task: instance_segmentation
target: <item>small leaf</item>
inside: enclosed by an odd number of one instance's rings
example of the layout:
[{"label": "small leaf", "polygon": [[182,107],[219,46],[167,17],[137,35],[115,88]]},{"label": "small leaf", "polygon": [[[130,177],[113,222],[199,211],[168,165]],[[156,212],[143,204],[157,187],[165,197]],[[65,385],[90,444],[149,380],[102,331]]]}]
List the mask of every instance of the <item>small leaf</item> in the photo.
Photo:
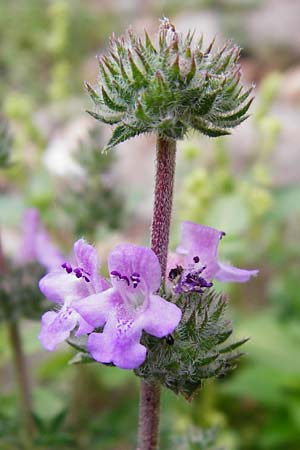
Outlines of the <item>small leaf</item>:
[{"label": "small leaf", "polygon": [[208,55],[211,51],[216,40],[216,38],[215,36],[207,48],[204,53],[204,55]]},{"label": "small leaf", "polygon": [[179,58],[179,54],[177,54],[174,61],[170,67],[169,72],[170,74],[170,78],[173,80],[180,80],[181,78],[180,73]]},{"label": "small leaf", "polygon": [[195,110],[199,115],[204,115],[208,113],[211,110],[216,99],[221,90],[222,89],[218,88],[216,89],[211,91],[207,93],[205,91],[203,96],[199,101]]},{"label": "small leaf", "polygon": [[116,111],[123,112],[127,110],[127,108],[125,105],[121,105],[117,103],[109,97],[104,87],[102,85],[102,97],[105,104],[108,108],[114,111]]},{"label": "small leaf", "polygon": [[152,52],[153,53],[157,54],[157,52],[153,45],[149,36],[146,30],[144,30],[145,36],[145,42],[146,48]]},{"label": "small leaf", "polygon": [[189,73],[188,72],[186,79],[188,85],[192,80],[194,77],[196,72],[196,68],[195,59],[196,58],[192,57],[191,65]]},{"label": "small leaf", "polygon": [[98,94],[91,86],[88,82],[85,82],[85,86],[90,96],[95,104],[99,104],[99,103],[101,100],[99,95]]},{"label": "small leaf", "polygon": [[135,82],[139,85],[144,85],[146,80],[146,79],[143,74],[138,68],[133,59],[133,57],[129,49],[128,52],[128,56],[131,69],[133,78]]},{"label": "small leaf", "polygon": [[138,102],[137,105],[135,114],[137,118],[138,119],[142,121],[149,121],[149,117],[145,112],[140,102]]},{"label": "small leaf", "polygon": [[217,113],[219,112],[214,113],[215,117],[218,119],[226,121],[227,120],[231,121],[232,120],[239,119],[240,117],[245,115],[254,99],[255,98],[251,98],[247,103],[231,111],[224,113]]},{"label": "small leaf", "polygon": [[79,352],[75,354],[68,363],[69,365],[76,364],[83,364],[95,362],[95,361],[88,353],[84,352]]},{"label": "small leaf", "polygon": [[206,121],[202,119],[198,119],[194,118],[192,122],[194,128],[206,135],[210,137],[218,137],[223,136],[231,134],[230,133],[226,128],[218,127],[213,124]]},{"label": "small leaf", "polygon": [[108,143],[104,150],[105,151],[110,149],[118,144],[119,144],[131,138],[136,136],[142,132],[144,131],[139,131],[133,128],[130,128],[125,125],[121,125],[117,127],[116,127],[111,138]]},{"label": "small leaf", "polygon": [[233,351],[245,343],[249,341],[249,338],[245,338],[241,340],[233,343],[228,346],[223,348],[219,350],[220,354],[228,353]]},{"label": "small leaf", "polygon": [[86,110],[87,113],[94,118],[106,124],[112,125],[118,123],[122,119],[122,115],[109,115],[105,116],[101,114],[93,112],[93,111]]}]

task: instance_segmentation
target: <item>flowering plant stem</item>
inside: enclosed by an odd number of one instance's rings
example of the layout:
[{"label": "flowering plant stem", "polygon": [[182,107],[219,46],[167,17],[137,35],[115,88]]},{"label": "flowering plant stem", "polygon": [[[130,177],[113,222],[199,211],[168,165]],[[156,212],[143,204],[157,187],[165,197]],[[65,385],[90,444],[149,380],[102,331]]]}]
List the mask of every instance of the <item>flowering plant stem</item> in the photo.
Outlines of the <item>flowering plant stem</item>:
[{"label": "flowering plant stem", "polygon": [[[151,231],[151,247],[158,257],[161,267],[164,282],[167,263],[168,249],[171,218],[176,155],[176,141],[157,137],[156,160],[156,171],[154,201],[154,206]],[[152,381],[141,381],[140,400],[139,433],[139,445],[138,450],[157,450],[159,445],[159,426],[160,404],[160,383]]]},{"label": "flowering plant stem", "polygon": [[[16,381],[18,383],[21,399],[25,433],[26,433],[26,441],[28,444],[31,442],[32,434],[34,430],[34,425],[32,415],[32,408],[30,386],[27,371],[26,360],[23,349],[21,336],[20,335],[19,325],[17,320],[11,320],[7,322],[8,328],[8,335],[13,356]],[[2,248],[1,233],[0,234],[0,276],[5,275],[6,267],[5,260]]]},{"label": "flowering plant stem", "polygon": [[21,401],[25,432],[26,432],[26,440],[28,443],[30,439],[31,441],[32,434],[34,430],[34,426],[32,416],[32,408],[30,387],[29,382],[26,363],[25,356],[23,351],[22,342],[20,335],[19,325],[17,321],[12,321],[8,323],[8,332],[11,348],[13,353],[16,381],[19,387]]}]

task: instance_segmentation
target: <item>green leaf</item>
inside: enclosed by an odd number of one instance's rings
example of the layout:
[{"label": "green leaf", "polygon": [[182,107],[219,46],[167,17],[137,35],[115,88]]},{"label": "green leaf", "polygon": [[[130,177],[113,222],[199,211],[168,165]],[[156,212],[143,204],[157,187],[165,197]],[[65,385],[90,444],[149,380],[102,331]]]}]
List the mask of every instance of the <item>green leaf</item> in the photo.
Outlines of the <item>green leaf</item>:
[{"label": "green leaf", "polygon": [[236,119],[240,119],[245,120],[245,115],[254,99],[255,98],[251,98],[247,103],[241,106],[240,106],[232,111],[226,112],[227,113],[222,113],[214,112],[214,116],[222,121],[233,121]]},{"label": "green leaf", "polygon": [[[225,316],[224,299],[223,295],[216,293],[210,289],[202,294],[196,293],[186,293],[172,298],[182,310],[182,318],[177,328],[172,334],[174,342],[171,346],[165,339],[159,339],[144,333],[141,341],[148,349],[146,362],[134,371],[137,376],[150,380],[157,380],[171,390],[182,395],[189,400],[201,387],[204,379],[214,377],[223,376],[235,367],[237,361],[242,354],[235,350],[246,341],[231,342],[225,347],[219,347],[232,333],[232,328]],[[159,294],[165,296],[163,289]]]},{"label": "green leaf", "polygon": [[95,362],[94,358],[91,357],[88,353],[84,352],[78,352],[69,360],[68,364],[72,365],[73,364],[83,364]]},{"label": "green leaf", "polygon": [[191,82],[195,75],[196,71],[196,66],[195,59],[196,58],[192,57],[191,65],[189,73],[187,74],[186,81],[188,85]]},{"label": "green leaf", "polygon": [[203,119],[197,118],[196,120],[196,118],[192,120],[192,124],[194,127],[196,129],[205,135],[206,135],[210,137],[218,137],[223,136],[231,134],[230,133],[226,128],[218,127],[211,123]]},{"label": "green leaf", "polygon": [[85,82],[85,86],[89,94],[93,101],[96,105],[100,103],[98,102],[101,102],[101,99],[99,95],[91,86],[88,82]]},{"label": "green leaf", "polygon": [[138,84],[136,85],[141,86],[147,84],[147,81],[145,77],[141,71],[139,69],[135,63],[133,59],[132,53],[128,50],[128,56],[132,74],[134,81]]},{"label": "green leaf", "polygon": [[102,97],[105,105],[110,109],[114,111],[124,112],[127,108],[125,105],[121,105],[117,103],[109,97],[104,87],[102,85]]},{"label": "green leaf", "polygon": [[112,135],[112,136],[104,150],[104,151],[108,150],[121,143],[131,138],[136,136],[142,132],[137,130],[133,128],[130,128],[124,125],[119,125],[121,126],[116,127]]},{"label": "green leaf", "polygon": [[145,44],[147,49],[151,51],[151,53],[152,53],[156,54],[157,52],[153,45],[149,36],[146,30],[144,31],[145,35]]},{"label": "green leaf", "polygon": [[117,115],[107,114],[106,116],[92,111],[87,110],[86,112],[95,119],[107,124],[111,124],[110,125],[118,123],[122,118],[123,115]]}]

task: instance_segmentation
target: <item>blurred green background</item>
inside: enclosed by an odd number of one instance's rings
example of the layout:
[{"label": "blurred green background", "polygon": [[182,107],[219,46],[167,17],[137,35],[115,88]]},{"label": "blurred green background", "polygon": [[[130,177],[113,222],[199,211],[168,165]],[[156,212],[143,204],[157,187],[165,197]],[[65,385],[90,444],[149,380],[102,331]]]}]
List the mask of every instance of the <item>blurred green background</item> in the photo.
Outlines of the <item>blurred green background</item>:
[{"label": "blurred green background", "polygon": [[[0,113],[9,127],[9,140],[1,127],[0,160],[8,146],[12,147],[8,168],[0,171],[0,200],[2,244],[7,258],[16,252],[22,213],[27,206],[38,207],[49,230],[66,255],[75,239],[84,236],[97,245],[103,261],[111,248],[117,243],[126,241],[147,244],[151,214],[155,139],[151,136],[132,139],[107,155],[101,155],[100,150],[110,134],[109,127],[99,125],[84,112],[92,106],[83,88],[83,80],[95,82],[97,75],[97,56],[104,51],[108,37],[113,32],[120,34],[130,25],[142,34],[145,27],[155,39],[159,18],[167,14],[178,30],[194,29],[204,33],[205,43],[217,34],[217,47],[230,37],[243,47],[242,62],[244,83],[256,82],[255,99],[251,117],[234,131],[232,137],[211,139],[192,134],[179,145],[171,245],[175,247],[178,241],[180,220],[191,220],[225,230],[227,235],[221,246],[222,257],[241,267],[258,268],[261,274],[246,285],[217,286],[228,291],[231,299],[230,309],[238,337],[252,337],[245,347],[246,355],[235,372],[223,379],[210,381],[190,404],[168,392],[164,392],[162,406],[162,449],[300,450],[300,130],[300,2],[296,0],[172,0],[122,0],[118,1],[96,0],[0,0]],[[38,340],[39,322],[22,320],[22,332],[32,384],[37,433],[34,449],[130,450],[135,448],[138,400],[138,381],[132,373],[95,364],[81,366],[67,365],[74,351],[64,345],[51,355],[42,349]],[[0,450],[23,449],[21,421],[18,393],[14,381],[6,324],[4,320],[0,324]]]}]

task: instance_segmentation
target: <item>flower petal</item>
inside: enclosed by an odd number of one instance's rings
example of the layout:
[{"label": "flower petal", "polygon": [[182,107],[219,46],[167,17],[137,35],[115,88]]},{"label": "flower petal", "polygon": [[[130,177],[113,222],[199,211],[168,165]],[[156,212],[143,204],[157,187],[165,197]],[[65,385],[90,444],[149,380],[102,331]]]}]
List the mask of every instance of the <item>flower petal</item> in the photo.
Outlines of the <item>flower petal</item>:
[{"label": "flower petal", "polygon": [[237,268],[228,264],[220,263],[219,261],[219,269],[215,276],[216,279],[222,282],[236,282],[243,283],[248,281],[252,276],[256,276],[257,275],[259,271],[257,270],[249,270]]},{"label": "flower petal", "polygon": [[47,350],[52,351],[55,349],[58,344],[62,342],[69,337],[70,332],[74,329],[77,323],[78,314],[70,309],[63,309],[57,313],[53,311],[49,311],[42,316],[42,325],[40,333],[39,338],[42,344]]},{"label": "flower petal", "polygon": [[186,255],[186,265],[193,264],[195,256],[198,256],[200,260],[199,264],[206,267],[205,271],[203,271],[203,277],[208,280],[213,279],[218,269],[218,265],[217,258],[219,242],[223,235],[223,232],[213,228],[187,221],[182,223],[182,238],[180,246],[175,250],[179,253]]},{"label": "flower petal", "polygon": [[142,334],[142,330],[133,324],[126,326],[126,322],[121,322],[116,320],[116,316],[106,323],[103,333],[92,333],[88,339],[88,349],[94,359],[103,363],[112,363],[121,368],[126,369],[133,369],[141,365],[145,361],[147,349],[139,342]]},{"label": "flower petal", "polygon": [[65,302],[70,304],[73,300],[86,297],[90,295],[88,283],[82,278],[78,279],[73,273],[69,274],[62,270],[54,272],[47,273],[39,282],[39,287],[41,291],[47,298],[47,299],[56,303],[62,304]]},{"label": "flower petal", "polygon": [[81,336],[85,334],[91,333],[94,329],[94,327],[88,323],[78,314],[78,325],[79,325],[78,329],[74,335],[78,337]]},{"label": "flower petal", "polygon": [[[145,285],[143,289],[152,292],[156,291],[159,288],[161,280],[161,270],[159,262],[154,252],[149,248],[137,246],[129,244],[124,244],[116,246],[109,256],[108,263],[109,273],[117,272],[128,279],[130,281],[132,274],[138,274],[144,285]],[[112,282],[113,286],[120,290],[120,285],[126,286],[126,279],[124,283],[120,284],[117,279],[113,277]]]},{"label": "flower petal", "polygon": [[74,243],[74,253],[78,266],[84,270],[90,279],[95,292],[101,292],[109,287],[109,283],[102,277],[98,273],[100,265],[98,254],[96,248],[89,244],[83,239],[80,239]]},{"label": "flower petal", "polygon": [[93,246],[89,244],[83,239],[78,239],[74,244],[74,253],[79,267],[83,268],[86,272],[90,275],[97,273],[99,265],[100,265],[98,255],[96,250]]},{"label": "flower petal", "polygon": [[83,298],[77,300],[72,302],[72,306],[86,322],[94,327],[100,327],[104,325],[107,320],[109,314],[113,304],[117,304],[120,300],[120,296],[115,289],[108,289],[108,290]]},{"label": "flower petal", "polygon": [[148,333],[159,338],[163,337],[173,332],[179,323],[181,319],[182,313],[180,309],[174,304],[165,300],[157,295],[151,295],[149,305],[143,316],[143,320],[142,325],[143,329]]}]

